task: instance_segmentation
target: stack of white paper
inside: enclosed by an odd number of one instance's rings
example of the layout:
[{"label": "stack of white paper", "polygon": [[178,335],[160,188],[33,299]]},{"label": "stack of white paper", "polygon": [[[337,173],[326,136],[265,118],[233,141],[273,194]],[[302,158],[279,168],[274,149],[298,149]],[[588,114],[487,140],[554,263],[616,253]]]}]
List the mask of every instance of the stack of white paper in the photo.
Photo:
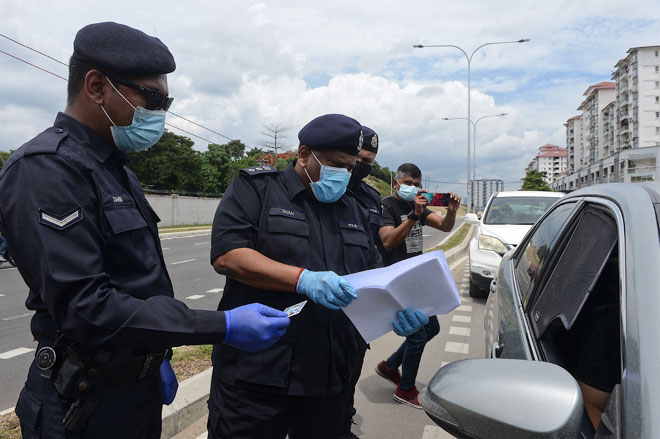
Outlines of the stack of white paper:
[{"label": "stack of white paper", "polygon": [[356,273],[344,277],[357,290],[358,298],[343,309],[360,333],[366,342],[370,342],[392,330],[392,322],[395,318],[395,311],[410,308],[421,311],[428,315],[446,314],[460,305],[460,298],[443,251],[434,251],[401,261],[390,266]]}]

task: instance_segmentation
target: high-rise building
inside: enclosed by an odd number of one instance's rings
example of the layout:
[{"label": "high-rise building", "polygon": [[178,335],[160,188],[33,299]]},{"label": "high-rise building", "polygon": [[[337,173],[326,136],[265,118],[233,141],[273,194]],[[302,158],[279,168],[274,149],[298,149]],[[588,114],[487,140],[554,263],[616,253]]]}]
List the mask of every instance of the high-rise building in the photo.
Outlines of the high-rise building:
[{"label": "high-rise building", "polygon": [[504,189],[504,182],[500,179],[482,179],[478,180],[472,180],[470,186],[470,198],[472,205],[473,211],[479,211],[484,209],[488,200],[493,193],[503,191]]},{"label": "high-rise building", "polygon": [[612,182],[627,182],[660,181],[658,158],[660,154],[660,45],[629,48],[626,56],[617,62],[612,76],[614,88],[606,81],[589,87],[585,93],[586,98],[579,108],[583,114],[571,118],[565,123],[568,154],[567,176],[558,178],[551,186],[555,190],[568,191],[593,184]]},{"label": "high-rise building", "polygon": [[527,171],[534,170],[546,173],[544,180],[549,184],[553,183],[559,176],[564,174],[567,168],[567,149],[555,145],[547,144],[539,147],[539,152],[527,167]]}]

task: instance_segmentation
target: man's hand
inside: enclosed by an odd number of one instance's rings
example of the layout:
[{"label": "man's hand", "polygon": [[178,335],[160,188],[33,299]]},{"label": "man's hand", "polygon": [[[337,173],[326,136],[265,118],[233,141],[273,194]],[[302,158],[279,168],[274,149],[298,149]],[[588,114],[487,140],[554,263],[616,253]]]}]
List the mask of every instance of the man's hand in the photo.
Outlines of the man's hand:
[{"label": "man's hand", "polygon": [[396,318],[392,323],[394,331],[397,335],[406,337],[415,333],[424,325],[428,324],[429,321],[428,316],[421,312],[408,308],[405,311],[401,310],[397,311]]},{"label": "man's hand", "polygon": [[290,322],[287,314],[282,311],[257,303],[253,303],[225,311],[226,321],[226,331],[224,343],[238,349],[250,352],[256,352],[264,350],[271,346],[284,335]]},{"label": "man's hand", "polygon": [[171,366],[169,359],[164,359],[160,366],[160,375],[162,388],[163,398],[163,404],[170,405],[173,401],[176,395],[178,388],[178,383],[174,372]]},{"label": "man's hand", "polygon": [[300,275],[297,284],[296,291],[307,296],[316,303],[320,304],[332,310],[337,310],[341,307],[347,306],[351,301],[357,298],[357,294],[352,286],[342,277],[331,271],[319,272],[315,272],[304,269]]},{"label": "man's hand", "polygon": [[422,215],[428,204],[428,200],[425,196],[421,195],[423,193],[427,191],[425,191],[420,189],[417,194],[414,200],[414,213],[419,217]]},{"label": "man's hand", "polygon": [[450,212],[455,212],[459,209],[462,199],[459,195],[454,193],[450,193],[450,199],[449,204],[447,207],[447,211]]}]

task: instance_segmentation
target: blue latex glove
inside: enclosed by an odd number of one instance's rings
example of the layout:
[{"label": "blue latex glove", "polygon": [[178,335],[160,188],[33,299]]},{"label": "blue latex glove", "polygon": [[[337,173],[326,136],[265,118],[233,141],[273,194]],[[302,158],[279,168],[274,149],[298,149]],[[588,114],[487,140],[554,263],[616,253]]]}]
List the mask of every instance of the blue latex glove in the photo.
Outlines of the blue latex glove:
[{"label": "blue latex glove", "polygon": [[347,306],[351,301],[357,298],[357,294],[353,287],[342,277],[331,271],[315,272],[305,269],[299,277],[296,290],[299,294],[303,294],[307,296],[316,303],[333,310],[337,310],[341,307]]},{"label": "blue latex glove", "polygon": [[176,395],[178,388],[178,383],[174,372],[171,366],[169,359],[164,359],[160,366],[160,375],[163,393],[163,403],[166,405],[170,405],[173,401]]},{"label": "blue latex glove", "polygon": [[226,330],[224,343],[238,349],[250,352],[256,352],[264,350],[273,345],[278,339],[284,335],[290,322],[287,314],[279,310],[257,303],[253,303],[225,311],[226,321]]},{"label": "blue latex glove", "polygon": [[418,331],[418,330],[429,322],[429,318],[422,312],[408,308],[404,311],[400,310],[396,312],[396,318],[392,323],[395,333],[400,336],[408,336]]}]

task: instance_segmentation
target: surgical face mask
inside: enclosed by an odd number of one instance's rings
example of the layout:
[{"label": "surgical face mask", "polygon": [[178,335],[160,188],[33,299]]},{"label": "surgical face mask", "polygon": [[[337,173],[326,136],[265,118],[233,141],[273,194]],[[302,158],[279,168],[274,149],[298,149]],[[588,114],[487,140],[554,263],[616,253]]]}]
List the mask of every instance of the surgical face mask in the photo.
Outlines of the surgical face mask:
[{"label": "surgical face mask", "polygon": [[397,192],[400,198],[405,201],[412,202],[415,198],[420,189],[415,186],[411,186],[403,184],[401,184]]},{"label": "surgical face mask", "polygon": [[304,169],[310,181],[310,185],[314,194],[318,201],[325,203],[333,203],[342,197],[346,190],[351,174],[347,169],[323,165],[312,151],[312,154],[321,167],[319,182],[313,182],[306,169]]},{"label": "surgical face mask", "polygon": [[369,175],[372,169],[372,165],[368,165],[358,160],[355,165],[349,183],[349,187],[356,187],[360,182],[364,178]]},{"label": "surgical face mask", "polygon": [[131,126],[117,126],[101,104],[101,108],[112,124],[110,128],[113,139],[118,149],[125,152],[136,152],[143,151],[154,145],[162,136],[164,132],[166,111],[160,110],[148,110],[142,107],[134,107],[116,88],[108,78],[108,81],[115,91],[134,109],[134,113]]}]

